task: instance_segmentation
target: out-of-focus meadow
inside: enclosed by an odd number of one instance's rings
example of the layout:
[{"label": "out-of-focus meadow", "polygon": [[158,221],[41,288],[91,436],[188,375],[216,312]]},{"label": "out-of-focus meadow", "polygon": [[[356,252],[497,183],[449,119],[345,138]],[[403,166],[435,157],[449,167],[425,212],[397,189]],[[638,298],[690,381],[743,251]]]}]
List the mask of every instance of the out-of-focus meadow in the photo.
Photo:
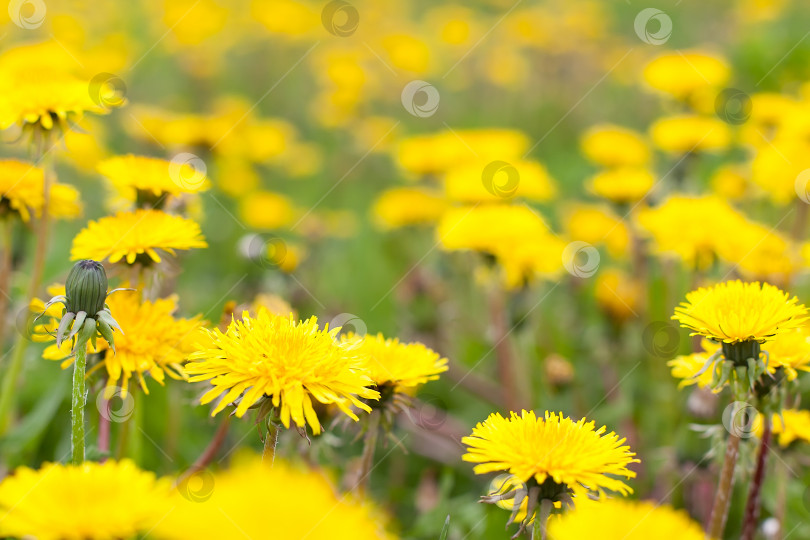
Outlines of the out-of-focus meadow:
[{"label": "out-of-focus meadow", "polygon": [[[742,432],[736,482],[724,538],[738,538],[760,441],[752,421],[736,419],[729,392],[714,393],[673,360],[702,349],[670,316],[689,291],[728,280],[766,281],[809,302],[810,106],[810,7],[798,0],[668,1],[654,5],[590,0],[407,2],[252,0],[136,0],[129,2],[12,0],[0,32],[0,226],[0,308],[5,319],[0,333],[0,477],[50,462],[67,462],[71,453],[71,362],[51,341],[62,312],[34,321],[79,258],[99,260],[114,287],[138,288],[109,296],[110,311],[121,327],[116,354],[91,349],[87,359],[86,454],[89,461],[130,458],[140,469],[176,479],[182,500],[201,505],[221,489],[244,494],[258,513],[289,498],[298,502],[268,522],[297,521],[295,537],[306,537],[319,507],[305,481],[284,468],[265,486],[260,465],[233,465],[261,453],[267,432],[264,406],[225,420],[252,391],[236,385],[216,417],[200,399],[216,380],[187,383],[183,364],[203,354],[189,334],[226,326],[244,310],[317,319],[342,332],[422,343],[443,359],[405,385],[376,385],[396,393],[379,424],[349,419],[334,403],[311,390],[323,433],[293,413],[293,429],[281,429],[275,463],[323,469],[334,489],[367,498],[389,533],[404,538],[507,538],[510,511],[477,501],[493,490],[495,474],[475,475],[461,440],[493,412],[550,411],[608,426],[636,453],[629,497],[684,509],[699,526],[708,522],[729,431]],[[762,490],[758,534],[766,538],[810,538],[810,412],[798,413],[775,437]],[[0,489],[0,534],[19,535],[2,522],[25,497]],[[806,407],[807,382],[799,373],[787,397],[791,410]],[[166,526],[135,527],[133,535],[174,538],[187,524]],[[810,363],[805,346],[795,370]]]}]

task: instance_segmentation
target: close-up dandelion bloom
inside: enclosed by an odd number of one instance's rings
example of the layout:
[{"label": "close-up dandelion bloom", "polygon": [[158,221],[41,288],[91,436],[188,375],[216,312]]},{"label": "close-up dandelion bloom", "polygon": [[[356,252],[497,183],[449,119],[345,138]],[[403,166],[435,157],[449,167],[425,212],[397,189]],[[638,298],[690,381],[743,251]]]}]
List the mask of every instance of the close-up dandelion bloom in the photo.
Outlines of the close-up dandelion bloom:
[{"label": "close-up dandelion bloom", "polygon": [[[663,7],[585,0],[488,1],[415,3],[360,0],[132,0],[124,12],[115,3],[12,0],[0,53],[0,216],[0,484],[37,474],[54,496],[33,509],[21,493],[0,501],[0,536],[27,538],[406,538],[410,540],[619,538],[810,539],[806,500],[810,384],[810,133],[809,4],[790,0],[679,1]],[[138,474],[173,477],[169,499],[133,487],[133,501],[96,493],[90,500],[70,490],[66,462],[80,471],[136,463]],[[99,510],[87,523],[79,521],[95,499]]]},{"label": "close-up dandelion bloom", "polygon": [[749,341],[764,342],[774,340],[779,335],[801,327],[808,317],[807,310],[797,298],[768,283],[747,283],[738,280],[724,282],[712,287],[700,288],[686,295],[686,301],[676,308],[673,318],[692,331],[692,335],[700,335],[722,343],[732,344]]},{"label": "close-up dandelion bloom", "polygon": [[212,412],[212,416],[238,400],[235,415],[241,418],[258,400],[267,399],[278,409],[281,422],[289,429],[291,422],[300,427],[309,426],[315,434],[321,433],[321,424],[312,403],[334,404],[345,414],[355,420],[359,419],[352,406],[370,412],[370,407],[361,400],[378,398],[380,394],[371,388],[372,382],[363,367],[363,360],[350,345],[337,343],[335,336],[339,329],[320,328],[316,317],[297,322],[292,316],[273,315],[262,309],[255,318],[244,312],[241,319],[233,319],[225,332],[215,329],[207,331],[208,336],[200,341],[197,352],[190,354],[190,362],[184,367],[190,382],[209,381],[213,387],[200,399],[203,405],[220,398]]},{"label": "close-up dandelion bloom", "polygon": [[24,467],[17,468],[0,483],[0,533],[4,536],[58,540],[69,539],[73,540],[127,538],[147,533],[172,509],[171,482],[168,478],[158,479],[153,473],[141,470],[130,460],[115,461],[111,460],[104,463],[86,463],[78,466],[47,463],[37,470]]},{"label": "close-up dandelion bloom", "polygon": [[178,251],[208,247],[197,223],[190,219],[156,210],[138,210],[131,212],[123,212],[91,222],[75,237],[71,250],[72,259],[90,258],[98,260],[108,260],[111,264],[122,260],[129,264],[137,263],[148,264],[161,262],[161,252],[173,255]]}]

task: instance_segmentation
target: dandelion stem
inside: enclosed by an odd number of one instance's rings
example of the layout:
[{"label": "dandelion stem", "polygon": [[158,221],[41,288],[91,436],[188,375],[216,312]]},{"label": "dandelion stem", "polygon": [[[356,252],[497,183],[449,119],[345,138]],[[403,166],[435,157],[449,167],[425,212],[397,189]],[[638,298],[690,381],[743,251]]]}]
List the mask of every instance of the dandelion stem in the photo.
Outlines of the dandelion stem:
[{"label": "dandelion stem", "polygon": [[760,512],[761,494],[765,473],[769,448],[772,432],[771,422],[767,415],[762,415],[763,430],[754,474],[749,491],[744,517],[743,526],[742,540],[753,540],[755,536]]},{"label": "dandelion stem", "polygon": [[264,442],[264,447],[262,456],[262,460],[267,462],[272,466],[274,462],[275,453],[278,440],[279,431],[279,427],[272,414],[268,418],[267,424],[268,430]]},{"label": "dandelion stem", "polygon": [[192,465],[177,479],[176,484],[181,484],[187,479],[197,472],[206,468],[216,455],[226,438],[230,424],[231,416],[228,414],[220,424],[211,441],[204,451]]},{"label": "dandelion stem", "polygon": [[5,340],[6,334],[6,313],[8,309],[10,301],[10,288],[12,265],[13,241],[13,227],[11,219],[4,219],[3,224],[2,253],[0,251],[0,354],[4,349]]},{"label": "dandelion stem", "polygon": [[728,439],[724,458],[724,462],[719,481],[718,487],[712,509],[708,532],[710,538],[717,539],[722,538],[728,514],[734,481],[734,474],[739,451],[740,437],[732,431]]},{"label": "dandelion stem", "polygon": [[77,346],[74,364],[72,396],[71,421],[72,427],[72,464],[79,465],[83,463],[85,458],[85,439],[84,410],[86,399],[86,383],[85,379],[86,363],[86,345]]},{"label": "dandelion stem", "polygon": [[550,515],[553,508],[553,502],[549,499],[543,498],[540,503],[540,508],[535,518],[532,533],[532,540],[547,540],[547,526]]},{"label": "dandelion stem", "polygon": [[489,301],[490,321],[494,330],[494,343],[493,347],[495,351],[498,377],[502,387],[504,402],[508,410],[519,411],[525,404],[521,390],[517,383],[516,373],[512,351],[510,346],[508,324],[504,289],[498,284],[493,282],[490,289]]},{"label": "dandelion stem", "polygon": [[367,429],[364,439],[364,445],[361,460],[361,466],[359,476],[356,487],[357,492],[362,496],[367,492],[370,476],[374,461],[374,455],[378,439],[381,413],[378,411],[372,411],[369,415],[368,420]]}]

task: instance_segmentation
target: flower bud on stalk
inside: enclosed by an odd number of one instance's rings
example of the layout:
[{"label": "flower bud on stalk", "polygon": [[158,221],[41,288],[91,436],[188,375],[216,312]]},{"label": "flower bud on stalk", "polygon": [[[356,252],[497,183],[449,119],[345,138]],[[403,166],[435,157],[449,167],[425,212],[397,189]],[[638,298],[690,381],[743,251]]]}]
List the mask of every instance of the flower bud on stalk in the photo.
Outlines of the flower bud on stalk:
[{"label": "flower bud on stalk", "polygon": [[[45,309],[56,303],[62,303],[65,307],[56,335],[57,348],[66,339],[70,340],[76,337],[72,352],[91,341],[95,348],[97,336],[101,335],[115,352],[113,329],[123,332],[106,305],[108,281],[104,267],[98,261],[88,260],[81,260],[74,265],[66,280],[66,294],[54,297],[45,305]],[[131,289],[114,289],[110,294],[120,290],[133,290]]]}]

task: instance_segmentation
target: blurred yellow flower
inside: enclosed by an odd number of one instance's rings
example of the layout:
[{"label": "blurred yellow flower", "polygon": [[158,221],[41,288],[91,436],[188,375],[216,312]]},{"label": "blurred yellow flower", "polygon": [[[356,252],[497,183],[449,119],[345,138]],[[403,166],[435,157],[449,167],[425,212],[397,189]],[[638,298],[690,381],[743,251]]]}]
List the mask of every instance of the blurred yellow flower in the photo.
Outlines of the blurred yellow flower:
[{"label": "blurred yellow flower", "polygon": [[[778,443],[782,448],[787,447],[796,441],[801,441],[806,443],[810,443],[810,411],[791,408],[784,408],[778,413],[773,414],[771,419],[772,433],[777,436]],[[757,437],[761,438],[763,430],[761,413],[754,421],[753,430]]]},{"label": "blurred yellow flower", "polygon": [[785,205],[795,200],[797,195],[804,200],[810,200],[810,173],[806,172],[810,167],[810,143],[800,138],[777,137],[770,144],[761,146],[757,151],[751,166],[752,181],[767,194],[773,202],[779,205]]},{"label": "blurred yellow flower", "polygon": [[291,224],[295,218],[295,211],[291,201],[284,195],[268,191],[258,191],[243,196],[239,202],[239,216],[245,223],[249,227],[262,230],[278,229]]},{"label": "blurred yellow flower", "polygon": [[584,155],[592,162],[607,167],[641,167],[648,164],[651,159],[651,152],[647,143],[641,134],[628,128],[607,124],[590,127],[582,137],[580,143]]},{"label": "blurred yellow flower", "polygon": [[529,141],[526,135],[519,131],[493,128],[491,129],[463,130],[445,131],[427,135],[418,135],[403,140],[398,147],[398,162],[407,171],[422,175],[443,173],[453,167],[473,160],[485,162],[500,160],[508,162],[521,159],[529,147]]},{"label": "blurred yellow flower", "polygon": [[556,540],[579,540],[587,538],[598,538],[602,540],[648,540],[655,539],[704,540],[706,536],[700,524],[690,518],[686,511],[676,510],[670,506],[650,501],[628,501],[617,499],[609,499],[604,501],[578,501],[576,509],[566,513],[558,518],[554,516],[549,522],[549,538]]},{"label": "blurred yellow flower", "polygon": [[424,74],[431,68],[431,50],[425,42],[418,38],[412,35],[402,34],[392,34],[382,38],[381,43],[382,47],[386,52],[393,67],[418,74]]},{"label": "blurred yellow flower", "polygon": [[673,378],[680,379],[679,388],[683,388],[687,386],[696,385],[701,388],[712,388],[713,379],[714,373],[714,369],[705,369],[710,358],[721,349],[721,344],[702,338],[701,343],[702,351],[687,355],[681,355],[667,362],[667,366],[671,368],[671,374]]},{"label": "blurred yellow flower", "polygon": [[[178,485],[181,494],[187,490],[190,496],[176,498],[172,509],[156,527],[153,534],[158,538],[168,540],[184,540],[190,538],[209,540],[244,537],[257,539],[271,537],[278,540],[348,540],[353,539],[384,540],[396,538],[385,531],[389,519],[367,501],[338,493],[327,472],[307,469],[276,459],[272,467],[258,457],[238,456],[236,462],[230,469],[216,473],[210,480],[212,488],[204,497],[196,497],[193,486]],[[268,523],[272,523],[272,532],[268,532]]]},{"label": "blurred yellow flower", "polygon": [[219,397],[220,401],[212,412],[212,416],[238,400],[235,416],[242,417],[249,408],[265,397],[272,400],[285,427],[289,428],[291,419],[299,427],[310,426],[314,434],[321,433],[321,426],[312,404],[313,398],[321,403],[334,404],[350,418],[358,420],[351,406],[367,411],[372,409],[360,399],[379,399],[379,393],[369,388],[373,383],[364,370],[362,358],[347,344],[338,344],[335,337],[340,328],[319,328],[316,317],[297,322],[290,316],[273,315],[262,308],[254,319],[246,311],[239,320],[233,320],[224,334],[219,329],[207,330],[208,338],[198,343],[198,351],[192,354],[184,369],[191,377],[189,382],[208,381],[214,386],[201,399],[201,404],[207,404]]},{"label": "blurred yellow flower", "polygon": [[161,261],[159,250],[175,255],[177,250],[184,250],[207,247],[198,224],[189,219],[155,210],[138,209],[130,212],[123,212],[91,222],[74,238],[71,250],[71,260],[88,259],[100,261],[108,259],[111,264],[123,260],[128,264],[148,264]]},{"label": "blurred yellow flower", "polygon": [[749,176],[745,174],[744,170],[740,167],[732,165],[726,165],[721,167],[713,173],[710,179],[710,185],[713,193],[722,198],[733,200],[739,200],[744,198],[750,194],[750,181]]},{"label": "blurred yellow flower", "polygon": [[178,196],[184,193],[195,193],[209,189],[209,184],[204,171],[185,161],[176,163],[157,158],[129,154],[111,157],[100,162],[97,167],[98,172],[107,178],[116,189],[129,201],[145,200],[150,201],[159,201],[165,196]]},{"label": "blurred yellow flower", "polygon": [[251,16],[265,27],[269,32],[291,38],[300,38],[310,36],[314,30],[320,29],[321,24],[319,15],[313,7],[301,2],[290,0],[252,0],[250,7]]},{"label": "blurred yellow flower", "polygon": [[393,229],[413,225],[426,225],[436,223],[448,207],[446,200],[439,194],[426,189],[418,188],[392,188],[382,192],[374,202],[372,211],[377,224],[385,229]]},{"label": "blurred yellow flower", "polygon": [[596,284],[595,297],[600,307],[613,318],[619,321],[623,321],[638,316],[639,305],[642,295],[641,285],[626,273],[614,268],[610,268],[599,273]]},{"label": "blurred yellow flower", "polygon": [[708,89],[721,87],[728,81],[730,74],[730,68],[723,58],[699,51],[676,51],[663,53],[648,63],[644,69],[643,76],[648,85],[657,90],[669,94],[678,99],[687,100],[696,93]]},{"label": "blurred yellow flower", "polygon": [[731,136],[728,124],[716,118],[686,114],[661,118],[653,123],[650,129],[650,134],[654,144],[659,148],[667,152],[678,154],[705,151],[715,151],[722,150],[728,147],[731,141]]},{"label": "blurred yellow flower", "polygon": [[772,341],[762,347],[768,354],[768,370],[772,373],[781,368],[789,381],[796,380],[799,371],[810,372],[810,330],[805,324],[799,328],[781,333]]},{"label": "blurred yellow flower", "polygon": [[519,198],[537,201],[547,201],[553,198],[556,193],[555,183],[544,166],[540,163],[532,161],[518,161],[510,162],[496,161],[488,163],[472,161],[467,163],[451,167],[444,176],[443,180],[445,193],[448,199],[464,203],[485,202],[497,202],[513,198]]},{"label": "blurred yellow flower", "polygon": [[630,234],[627,224],[617,215],[607,208],[597,205],[576,204],[564,210],[564,229],[567,235],[571,240],[582,241],[594,245],[605,245],[608,251],[613,257],[620,258],[628,253],[630,242]]},{"label": "blurred yellow flower", "polygon": [[493,254],[518,245],[523,241],[538,237],[543,238],[548,236],[549,228],[539,214],[524,205],[494,204],[480,204],[473,206],[451,208],[442,216],[437,228],[437,237],[443,248],[448,250],[467,249],[486,252]]},{"label": "blurred yellow flower", "polygon": [[389,391],[396,393],[412,393],[416,388],[429,381],[438,379],[440,374],[448,370],[447,360],[420,342],[403,343],[396,338],[386,338],[379,332],[375,335],[368,334],[361,336],[350,334],[342,336],[341,342],[347,343],[363,357],[365,369],[383,396]]},{"label": "blurred yellow flower", "polygon": [[22,467],[16,469],[0,483],[0,536],[35,538],[42,540],[109,540],[115,538],[128,538],[147,533],[163,518],[172,506],[170,479],[157,479],[153,473],[139,470],[133,462],[109,460],[103,463],[87,462],[81,465],[43,464],[39,470]]},{"label": "blurred yellow flower", "polygon": [[[0,216],[10,211],[18,213],[23,222],[28,222],[32,215],[37,217],[41,216],[45,201],[44,191],[45,187],[44,173],[42,169],[30,163],[8,159],[0,161]],[[79,198],[79,193],[74,187],[66,184],[53,183],[50,187],[48,205],[48,214],[53,218],[74,218],[81,215],[82,208]]]},{"label": "blurred yellow flower", "polygon": [[504,282],[507,288],[518,288],[536,279],[552,279],[556,277],[564,270],[563,257],[567,243],[555,235],[547,232],[538,236],[523,239],[514,243],[506,242],[492,246],[492,252],[503,271]]},{"label": "blurred yellow flower", "polygon": [[632,203],[643,199],[655,184],[655,178],[652,172],[644,168],[623,167],[604,170],[590,179],[590,190],[597,195],[617,203]]}]

